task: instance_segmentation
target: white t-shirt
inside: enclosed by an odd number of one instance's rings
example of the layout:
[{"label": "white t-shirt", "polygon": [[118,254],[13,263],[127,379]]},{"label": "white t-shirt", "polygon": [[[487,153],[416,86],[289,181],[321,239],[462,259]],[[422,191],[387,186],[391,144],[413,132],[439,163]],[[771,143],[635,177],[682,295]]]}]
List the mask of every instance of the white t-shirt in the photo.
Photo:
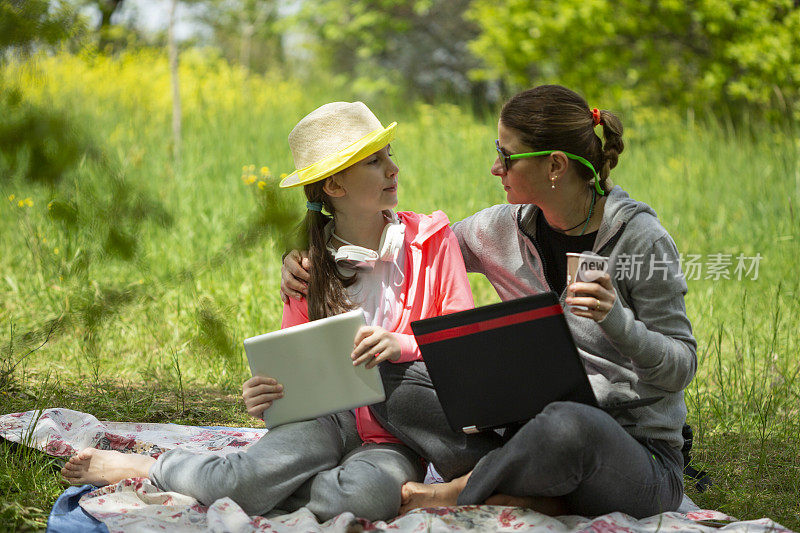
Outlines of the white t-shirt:
[{"label": "white t-shirt", "polygon": [[[398,304],[405,279],[405,256],[403,243],[394,260],[390,261],[377,260],[372,270],[361,270],[357,272],[356,282],[345,290],[351,303],[362,308],[365,314],[366,324],[381,327],[392,332],[399,320],[401,310]],[[330,240],[333,229],[333,220],[325,226],[326,239]],[[337,265],[341,274],[347,276],[353,275],[354,270]],[[394,222],[400,222],[393,212],[390,219]]]},{"label": "white t-shirt", "polygon": [[[346,289],[350,301],[364,310],[367,324],[381,327],[392,332],[399,320],[400,311],[398,303],[404,281],[405,254],[402,249],[394,262],[377,260],[373,271],[359,271],[355,283]],[[341,269],[348,275],[353,272],[346,269]]]}]

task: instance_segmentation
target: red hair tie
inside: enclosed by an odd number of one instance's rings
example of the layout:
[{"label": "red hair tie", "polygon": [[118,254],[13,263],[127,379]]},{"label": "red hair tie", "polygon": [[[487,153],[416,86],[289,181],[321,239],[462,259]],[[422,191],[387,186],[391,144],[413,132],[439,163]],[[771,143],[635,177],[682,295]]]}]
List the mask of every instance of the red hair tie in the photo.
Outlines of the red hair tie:
[{"label": "red hair tie", "polygon": [[593,108],[592,110],[593,126],[602,125],[603,123],[601,119],[600,110],[597,108]]}]

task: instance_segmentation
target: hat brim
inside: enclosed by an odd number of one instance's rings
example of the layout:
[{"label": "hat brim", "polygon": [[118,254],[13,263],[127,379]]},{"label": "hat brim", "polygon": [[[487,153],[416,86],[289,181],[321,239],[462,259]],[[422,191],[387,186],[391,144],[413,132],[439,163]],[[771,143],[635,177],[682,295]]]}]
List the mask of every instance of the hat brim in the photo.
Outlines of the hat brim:
[{"label": "hat brim", "polygon": [[389,126],[371,132],[346,148],[302,169],[298,169],[281,180],[279,187],[284,188],[306,185],[326,178],[354,164],[379,150],[391,142],[394,137],[394,131],[397,123],[393,122]]}]

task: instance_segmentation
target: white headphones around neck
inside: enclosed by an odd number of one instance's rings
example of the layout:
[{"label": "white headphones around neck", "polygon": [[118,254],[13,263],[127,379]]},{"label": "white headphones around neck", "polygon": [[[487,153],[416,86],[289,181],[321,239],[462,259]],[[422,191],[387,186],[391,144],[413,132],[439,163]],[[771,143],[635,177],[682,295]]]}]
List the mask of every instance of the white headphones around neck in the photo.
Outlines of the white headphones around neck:
[{"label": "white headphones around neck", "polygon": [[346,244],[335,250],[329,248],[337,265],[352,270],[372,270],[378,260],[383,261],[395,262],[403,246],[405,226],[397,221],[391,221],[385,225],[379,244],[378,251],[352,244],[338,236],[332,231],[331,236]]}]

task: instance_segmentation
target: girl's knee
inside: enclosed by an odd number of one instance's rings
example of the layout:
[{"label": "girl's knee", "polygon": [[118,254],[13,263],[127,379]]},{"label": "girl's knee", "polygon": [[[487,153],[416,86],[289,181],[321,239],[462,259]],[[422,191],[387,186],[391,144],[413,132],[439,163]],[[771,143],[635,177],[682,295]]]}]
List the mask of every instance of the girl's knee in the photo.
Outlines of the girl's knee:
[{"label": "girl's knee", "polygon": [[343,495],[345,509],[351,512],[356,516],[370,520],[387,520],[396,516],[400,509],[400,492],[401,484],[394,475],[383,469],[368,463],[363,463],[358,474],[354,478]]},{"label": "girl's knee", "polygon": [[335,477],[336,487],[327,487],[327,490],[335,490],[337,503],[329,509],[330,516],[320,518],[326,520],[342,512],[352,512],[355,516],[372,520],[387,520],[396,516],[399,511],[401,500],[400,490],[401,484],[396,477],[389,472],[368,462],[355,461],[356,464],[349,464],[347,468],[341,469]]}]

